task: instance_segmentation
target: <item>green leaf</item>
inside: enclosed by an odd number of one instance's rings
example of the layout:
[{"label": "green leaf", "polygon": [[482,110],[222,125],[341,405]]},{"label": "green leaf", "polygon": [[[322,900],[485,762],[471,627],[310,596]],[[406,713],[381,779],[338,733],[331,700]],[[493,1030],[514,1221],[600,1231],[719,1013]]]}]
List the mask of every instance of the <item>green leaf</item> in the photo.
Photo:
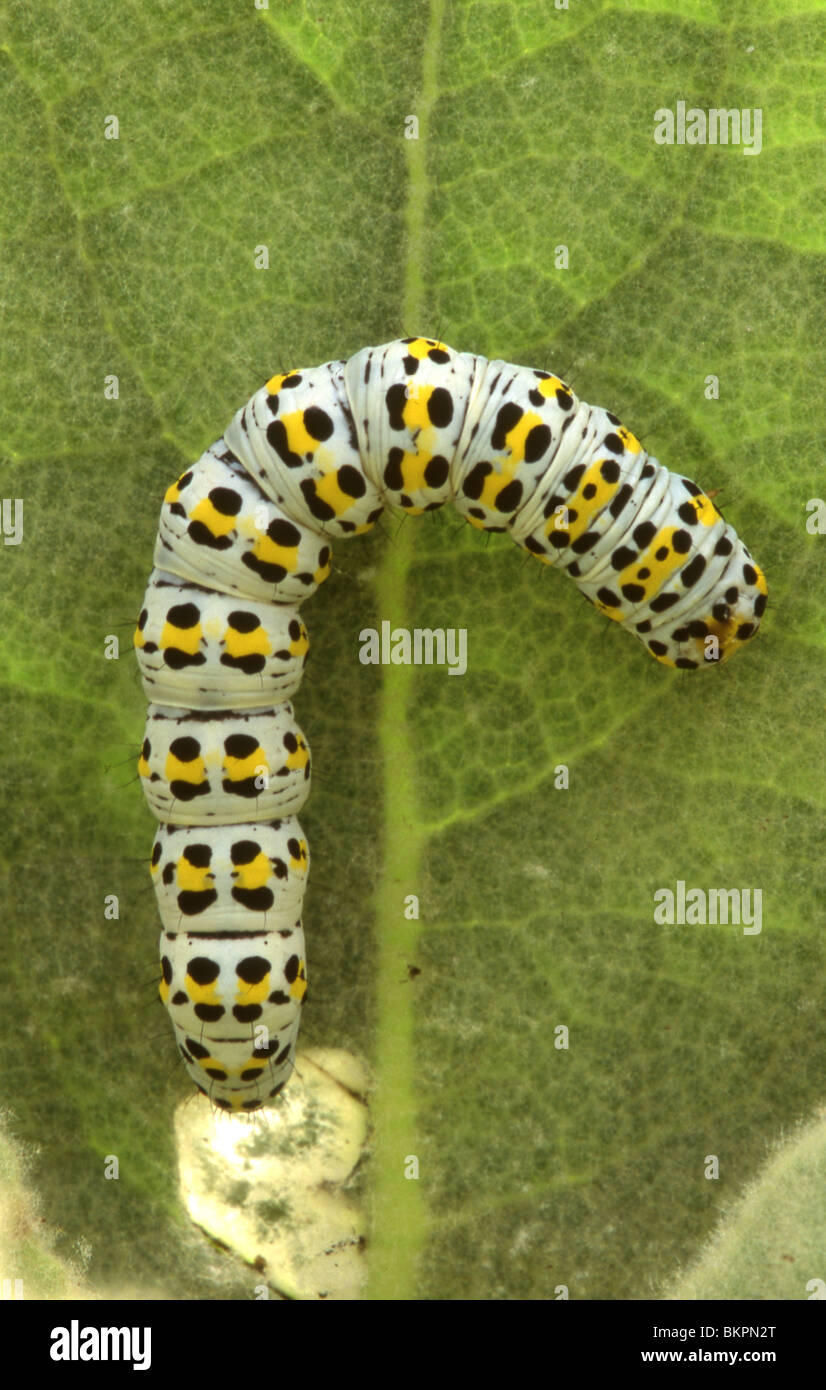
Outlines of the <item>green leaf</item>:
[{"label": "green leaf", "polygon": [[[823,0],[582,3],[310,0],[92,3],[14,3],[1,19],[3,497],[23,499],[23,543],[0,546],[4,852],[3,1091],[22,1143],[40,1145],[37,1185],[45,1218],[65,1233],[55,1255],[90,1242],[89,1282],[100,1292],[138,1286],[166,1297],[250,1297],[259,1275],[220,1258],[186,1222],[178,1195],[171,1112],[188,1091],[154,987],[157,916],[145,866],[154,831],[133,772],[145,708],[130,648],[164,489],[274,370],[321,362],[409,332],[436,333],[454,347],[562,372],[582,398],[611,408],[664,463],[709,487],[767,573],[771,601],[758,639],[719,671],[671,673],[505,538],[477,535],[448,510],[415,522],[390,517],[367,537],[336,547],[334,575],[304,610],[313,650],[296,709],[314,751],[315,789],[303,816],[314,858],[305,914],[311,988],[302,1041],[362,1054],[373,1068],[373,1152],[365,1170],[372,1296],[442,1298],[646,1298],[691,1261],[777,1137],[821,1100],[826,1038],[819,1000],[824,966],[824,538],[806,533],[806,501],[822,495],[823,269]],[[467,628],[469,671],[360,665],[358,633],[381,624]],[[690,887],[762,889],[763,929],[654,924],[654,893],[681,880]],[[654,113],[677,104],[763,110],[762,150],[654,143]],[[120,660],[104,660],[106,635],[120,636]],[[420,919],[404,917],[406,895],[419,895]],[[109,1154],[119,1156],[118,1181],[102,1176]],[[718,1155],[719,1180],[704,1177],[706,1155]],[[554,788],[558,764],[570,770],[569,790]],[[119,919],[103,918],[109,894],[119,897]]]},{"label": "green leaf", "polygon": [[826,1247],[826,1126],[822,1109],[814,1120],[777,1146],[764,1168],[723,1220],[706,1244],[695,1267],[683,1273],[666,1295],[677,1300],[721,1300],[742,1299],[745,1292],[750,1300],[822,1300],[826,1294],[823,1260]]}]

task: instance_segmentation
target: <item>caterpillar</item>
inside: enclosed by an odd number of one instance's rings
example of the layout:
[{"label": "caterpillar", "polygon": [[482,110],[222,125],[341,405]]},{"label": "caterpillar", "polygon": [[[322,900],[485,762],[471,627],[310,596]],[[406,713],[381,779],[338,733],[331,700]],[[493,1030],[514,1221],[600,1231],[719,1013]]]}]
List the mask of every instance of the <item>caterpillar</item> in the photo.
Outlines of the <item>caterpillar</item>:
[{"label": "caterpillar", "polygon": [[348,359],[274,376],[237,413],[222,437],[168,489],[162,505],[154,561],[134,639],[149,710],[138,770],[149,807],[159,822],[150,864],[162,922],[160,995],[171,1017],[180,1053],[199,1090],[223,1110],[254,1111],[277,1096],[291,1074],[307,977],[301,911],[309,866],[308,845],[297,818],[310,790],[310,753],[290,702],[302,679],[309,641],[298,608],[330,574],[331,541],[367,532],[388,506],[416,516],[450,502],[477,529],[505,533],[540,562],[566,570],[592,605],[636,635],[658,662],[684,671],[724,661],[755,634],[766,605],[766,578],[708,495],[686,477],[667,471],[607,410],[580,402],[564,381],[550,373],[456,352],[437,340],[417,337],[364,349]]}]

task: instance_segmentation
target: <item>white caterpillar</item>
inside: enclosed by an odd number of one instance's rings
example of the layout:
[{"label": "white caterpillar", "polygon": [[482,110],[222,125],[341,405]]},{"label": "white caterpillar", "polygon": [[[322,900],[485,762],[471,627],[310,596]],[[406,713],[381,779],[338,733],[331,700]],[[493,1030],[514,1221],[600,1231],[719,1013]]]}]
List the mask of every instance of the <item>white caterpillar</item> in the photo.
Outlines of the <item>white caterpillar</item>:
[{"label": "white caterpillar", "polygon": [[450,502],[477,528],[505,532],[542,562],[568,571],[590,602],[635,633],[659,662],[686,670],[723,661],[755,633],[766,604],[766,580],[735,532],[696,484],[663,468],[609,412],[585,404],[555,375],[455,351],[432,339],[414,338],[362,350],[349,359],[273,377],[237,414],[223,436],[168,490],[162,507],[155,558],[134,641],[149,707],[139,769],[148,803],[160,823],[151,861],[161,917],[162,998],[170,1013],[181,1053],[198,1087],[223,1109],[253,1111],[277,1095],[292,1071],[306,976],[301,910],[309,860],[306,841],[296,817],[309,794],[310,754],[289,702],[301,679],[309,641],[297,608],[330,573],[330,540],[367,532],[388,505],[415,515]]}]

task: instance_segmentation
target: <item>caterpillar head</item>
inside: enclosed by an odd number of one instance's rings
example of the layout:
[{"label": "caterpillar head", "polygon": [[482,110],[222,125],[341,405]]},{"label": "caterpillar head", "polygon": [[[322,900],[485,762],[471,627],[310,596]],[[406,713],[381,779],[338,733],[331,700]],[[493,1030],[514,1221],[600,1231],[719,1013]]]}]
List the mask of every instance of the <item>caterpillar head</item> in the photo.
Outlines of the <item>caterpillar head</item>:
[{"label": "caterpillar head", "polygon": [[767,585],[765,577],[739,540],[730,564],[722,578],[706,597],[705,604],[689,618],[680,622],[679,618],[670,631],[657,632],[655,639],[648,642],[649,649],[662,663],[682,669],[691,669],[724,662],[756,634],[767,603]]}]

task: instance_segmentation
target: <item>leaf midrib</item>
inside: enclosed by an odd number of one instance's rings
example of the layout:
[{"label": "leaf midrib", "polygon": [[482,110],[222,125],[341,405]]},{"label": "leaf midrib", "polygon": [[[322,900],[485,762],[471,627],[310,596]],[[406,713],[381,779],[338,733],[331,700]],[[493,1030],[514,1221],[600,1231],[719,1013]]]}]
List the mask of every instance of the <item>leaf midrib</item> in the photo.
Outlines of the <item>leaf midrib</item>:
[{"label": "leaf midrib", "polygon": [[[404,898],[420,890],[422,853],[428,836],[416,814],[415,777],[416,754],[409,717],[414,675],[411,666],[383,666],[377,738],[382,771],[383,829],[380,871],[374,899],[377,934],[377,1021],[374,1058],[377,1082],[373,1097],[374,1152],[368,1298],[406,1300],[415,1299],[418,1257],[426,1236],[426,1212],[418,1179],[405,1177],[405,1162],[416,1153],[418,1094],[414,1065],[414,993],[404,967],[415,958],[421,922],[404,917]],[[426,154],[431,113],[438,94],[438,75],[445,0],[430,0],[422,63],[421,89],[413,113],[418,117],[418,140],[405,139],[407,183],[403,319],[408,334],[429,331],[423,323],[429,190]],[[415,525],[401,527],[394,547],[387,546],[375,580],[379,618],[397,626],[410,627],[407,582],[416,549]]]}]

